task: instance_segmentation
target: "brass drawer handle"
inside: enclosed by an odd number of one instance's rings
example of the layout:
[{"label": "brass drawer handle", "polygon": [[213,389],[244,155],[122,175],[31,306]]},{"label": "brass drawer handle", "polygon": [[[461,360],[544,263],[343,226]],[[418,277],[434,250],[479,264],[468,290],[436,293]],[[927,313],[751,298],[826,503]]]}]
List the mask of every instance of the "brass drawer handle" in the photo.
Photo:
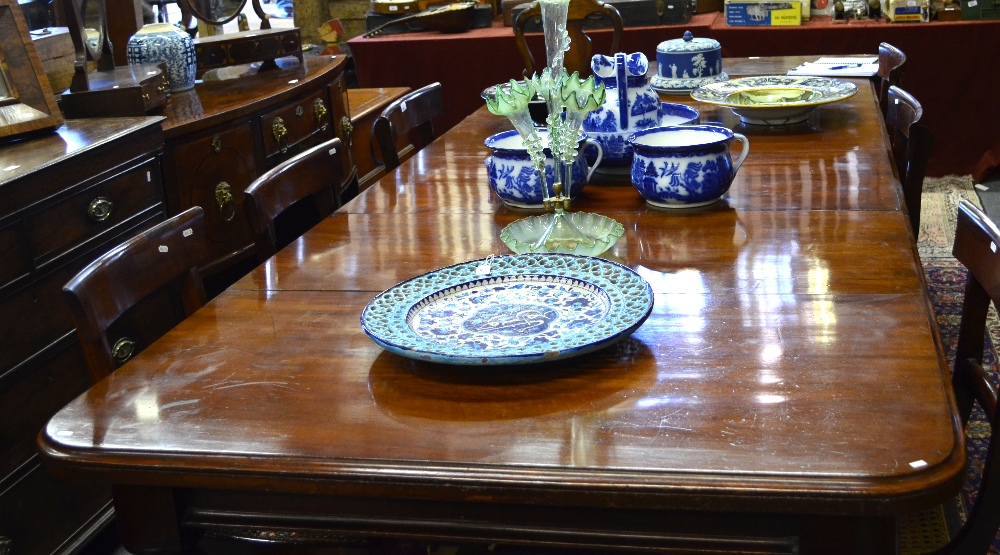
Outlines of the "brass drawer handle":
[{"label": "brass drawer handle", "polygon": [[[280,146],[288,134],[287,128],[285,127],[284,122],[281,117],[276,117],[272,123],[272,134],[277,144]],[[282,151],[284,152],[285,148],[283,146]]]},{"label": "brass drawer handle", "polygon": [[314,99],[313,107],[316,120],[316,125],[321,129],[325,129],[326,125],[325,121],[325,117],[328,111],[322,99]]},{"label": "brass drawer handle", "polygon": [[342,116],[340,123],[342,134],[342,139],[349,139],[353,131],[353,126],[350,119],[346,116]]},{"label": "brass drawer handle", "polygon": [[231,188],[229,184],[223,181],[218,184],[215,189],[215,197],[221,214],[224,220],[228,222],[232,220],[235,214],[235,210]]},{"label": "brass drawer handle", "polygon": [[218,135],[214,135],[211,142],[211,147],[214,153],[218,153],[221,152],[222,146],[221,140]]},{"label": "brass drawer handle", "polygon": [[135,349],[136,345],[135,341],[127,337],[123,337],[114,343],[111,350],[113,360],[120,365],[130,359],[135,353]]},{"label": "brass drawer handle", "polygon": [[111,200],[104,197],[97,197],[88,205],[87,215],[90,220],[94,222],[102,222],[110,217],[113,207],[113,203]]}]

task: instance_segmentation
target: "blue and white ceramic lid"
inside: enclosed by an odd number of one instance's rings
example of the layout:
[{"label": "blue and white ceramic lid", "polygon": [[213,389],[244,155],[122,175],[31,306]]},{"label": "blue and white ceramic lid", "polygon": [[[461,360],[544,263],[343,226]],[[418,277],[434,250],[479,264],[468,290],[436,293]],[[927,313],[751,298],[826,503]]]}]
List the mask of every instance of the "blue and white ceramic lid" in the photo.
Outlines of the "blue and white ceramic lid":
[{"label": "blue and white ceramic lid", "polygon": [[673,39],[661,42],[657,47],[657,53],[688,53],[707,52],[721,50],[721,46],[719,42],[710,38],[695,38],[690,31],[685,31],[682,39]]}]

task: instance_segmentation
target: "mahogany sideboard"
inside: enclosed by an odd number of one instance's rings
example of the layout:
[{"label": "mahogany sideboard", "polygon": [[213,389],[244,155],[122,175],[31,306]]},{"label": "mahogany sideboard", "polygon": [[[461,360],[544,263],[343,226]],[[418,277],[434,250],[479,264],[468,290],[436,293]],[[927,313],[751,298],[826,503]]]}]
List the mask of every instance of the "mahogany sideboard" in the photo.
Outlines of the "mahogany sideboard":
[{"label": "mahogany sideboard", "polygon": [[[220,70],[215,75],[227,76],[243,73],[233,78],[206,77],[192,89],[172,94],[163,108],[165,143],[163,176],[168,212],[174,214],[195,205],[205,208],[211,259],[201,270],[211,288],[215,278],[221,288],[255,265],[252,235],[242,207],[243,191],[254,179],[275,165],[306,149],[336,136],[348,145],[350,126],[343,73],[347,56],[333,56],[307,56],[301,65],[293,58],[278,59],[279,68],[258,72],[250,66]],[[344,159],[338,197],[345,201],[358,192],[354,160],[348,151]]]},{"label": "mahogany sideboard", "polygon": [[[356,163],[360,190],[362,191],[385,175],[384,165],[375,161],[371,148],[372,128],[375,120],[389,104],[411,91],[410,87],[371,88],[349,89],[347,96],[352,129],[351,138],[351,150]],[[409,143],[408,137],[404,135],[398,138],[397,149],[401,149]]]},{"label": "mahogany sideboard", "polygon": [[53,134],[0,146],[0,536],[10,539],[12,555],[41,555],[73,553],[102,530],[113,516],[110,487],[86,482],[63,482],[39,466],[35,438],[47,419],[91,385],[72,320],[61,293],[62,286],[83,267],[121,241],[165,217],[160,167],[163,141],[160,117],[68,120]]}]

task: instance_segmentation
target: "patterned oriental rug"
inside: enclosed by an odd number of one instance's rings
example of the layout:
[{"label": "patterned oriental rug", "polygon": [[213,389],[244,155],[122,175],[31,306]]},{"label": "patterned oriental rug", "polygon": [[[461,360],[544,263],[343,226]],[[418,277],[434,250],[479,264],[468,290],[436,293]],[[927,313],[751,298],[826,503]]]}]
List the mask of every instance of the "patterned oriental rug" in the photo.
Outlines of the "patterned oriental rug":
[{"label": "patterned oriental rug", "polygon": [[[956,224],[957,205],[961,199],[967,199],[980,206],[971,177],[925,178],[922,198],[921,223],[918,241],[918,248],[937,322],[950,367],[953,363],[959,328],[966,275],[965,269],[951,254]],[[967,432],[967,449],[969,460],[968,480],[962,494],[965,507],[970,507],[980,483],[990,429],[985,416],[977,405]],[[1000,325],[995,308],[990,308],[984,366],[990,369],[996,383],[998,374],[997,348],[1000,337]],[[1000,533],[988,553],[1000,555]]]}]

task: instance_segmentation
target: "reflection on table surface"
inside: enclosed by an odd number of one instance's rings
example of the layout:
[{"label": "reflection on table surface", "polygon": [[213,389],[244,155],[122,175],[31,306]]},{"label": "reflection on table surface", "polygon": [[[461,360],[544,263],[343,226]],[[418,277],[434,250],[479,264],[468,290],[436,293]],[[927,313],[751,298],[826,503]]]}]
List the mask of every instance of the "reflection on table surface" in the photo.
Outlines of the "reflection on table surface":
[{"label": "reflection on table surface", "polygon": [[[801,536],[801,546],[827,540],[851,553],[860,544],[880,550],[893,531],[892,514],[930,506],[959,488],[964,452],[919,267],[872,92],[861,80],[861,92],[848,100],[818,107],[805,125],[781,129],[744,129],[752,148],[729,193],[717,204],[690,212],[650,210],[626,180],[588,185],[573,209],[607,214],[623,224],[627,233],[606,256],[635,270],[651,284],[656,302],[650,318],[627,340],[586,356],[526,367],[456,368],[399,357],[376,346],[359,327],[360,311],[376,294],[404,280],[446,265],[508,252],[498,238],[501,228],[528,213],[503,207],[487,186],[484,139],[510,125],[481,109],[246,277],[51,420],[42,439],[48,457],[74,472],[100,471],[105,478],[137,484],[288,494],[356,495],[385,533],[443,534],[448,537],[593,545],[598,529],[611,543],[673,545],[667,535],[683,533]],[[703,123],[737,124],[729,111],[696,104]],[[329,529],[351,510],[324,505],[322,525]],[[569,523],[557,515],[570,510],[594,526]],[[482,510],[474,523],[454,516]],[[842,515],[842,525],[824,527],[833,515]],[[664,525],[663,510],[679,518]]]}]

